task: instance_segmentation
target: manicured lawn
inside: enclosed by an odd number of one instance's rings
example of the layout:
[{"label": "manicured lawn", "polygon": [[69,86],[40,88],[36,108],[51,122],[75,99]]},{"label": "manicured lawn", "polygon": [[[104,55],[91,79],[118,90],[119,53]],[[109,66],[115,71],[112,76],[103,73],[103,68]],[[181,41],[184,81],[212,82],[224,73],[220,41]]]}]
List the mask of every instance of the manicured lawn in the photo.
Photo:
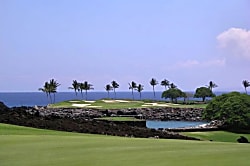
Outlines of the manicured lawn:
[{"label": "manicured lawn", "polygon": [[208,132],[183,132],[182,134],[193,137],[198,138],[202,140],[208,140],[224,142],[237,142],[237,140],[240,136],[244,136],[245,137],[250,141],[250,134],[241,134],[235,133],[224,131],[212,131]]},{"label": "manicured lawn", "polygon": [[250,144],[246,144],[200,141],[171,140],[130,138],[96,135],[70,133],[26,128],[0,124],[0,166],[42,166],[46,165],[61,166],[118,166],[169,166],[192,166],[196,165],[205,166],[217,165],[224,166],[234,166],[236,165],[245,166],[249,165]]},{"label": "manicured lawn", "polygon": [[99,100],[93,101],[77,100],[74,100],[70,101],[65,101],[49,105],[50,108],[88,108],[107,109],[118,109],[137,108],[141,108],[160,107],[165,107],[184,108],[205,108],[207,104],[193,104],[189,105],[183,104],[178,104],[168,103],[160,101],[159,102],[153,101],[155,102],[146,101],[140,100],[142,101],[124,100]]}]

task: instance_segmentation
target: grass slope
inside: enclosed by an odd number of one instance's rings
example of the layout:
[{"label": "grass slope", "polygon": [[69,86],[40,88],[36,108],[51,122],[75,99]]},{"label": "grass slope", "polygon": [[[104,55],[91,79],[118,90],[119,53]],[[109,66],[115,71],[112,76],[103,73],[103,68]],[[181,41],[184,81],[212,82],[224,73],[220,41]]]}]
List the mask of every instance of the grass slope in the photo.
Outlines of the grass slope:
[{"label": "grass slope", "polygon": [[29,128],[10,125],[0,124],[0,166],[42,166],[46,165],[61,166],[80,166],[84,165],[93,166],[153,166],[168,166],[172,165],[179,166],[200,165],[205,166],[218,165],[233,166],[238,165],[245,166],[249,164],[250,145],[246,144],[226,143],[217,142],[199,141],[170,140],[152,139],[129,138],[95,135],[81,134],[62,132],[58,132],[46,130],[40,130]]},{"label": "grass slope", "polygon": [[240,136],[244,136],[245,137],[249,140],[250,140],[250,134],[240,134],[224,131],[212,131],[208,132],[184,132],[181,134],[188,136],[198,138],[202,140],[210,140],[224,142],[237,142],[237,140]]}]

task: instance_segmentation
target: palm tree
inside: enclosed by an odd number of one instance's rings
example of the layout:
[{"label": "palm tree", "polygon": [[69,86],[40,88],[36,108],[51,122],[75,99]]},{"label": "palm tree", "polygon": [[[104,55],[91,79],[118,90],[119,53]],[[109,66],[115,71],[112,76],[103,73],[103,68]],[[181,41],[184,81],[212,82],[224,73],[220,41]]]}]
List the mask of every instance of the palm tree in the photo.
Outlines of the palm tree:
[{"label": "palm tree", "polygon": [[219,86],[215,84],[215,83],[211,81],[210,80],[209,85],[206,86],[212,91],[212,89],[217,87]]},{"label": "palm tree", "polygon": [[129,89],[131,89],[132,91],[133,101],[134,99],[134,95],[133,90],[136,89],[137,87],[136,83],[133,81],[132,80],[131,85],[129,82]]},{"label": "palm tree", "polygon": [[111,85],[107,84],[105,87],[105,89],[108,93],[108,98],[110,98],[109,93],[109,91],[113,90],[113,87]]},{"label": "palm tree", "polygon": [[245,89],[246,95],[247,93],[247,87],[249,87],[250,86],[250,82],[246,80],[243,80],[242,83]]},{"label": "palm tree", "polygon": [[82,91],[83,91],[85,87],[84,83],[78,83],[78,85],[77,85],[79,89],[78,89],[80,92],[83,100],[83,95]]},{"label": "palm tree", "polygon": [[[38,90],[46,93],[47,98],[51,100],[48,100],[51,102],[49,103],[54,103],[55,101],[55,93],[57,92],[57,87],[61,86],[59,85],[61,84],[57,83],[57,81],[53,79],[52,78],[49,82],[45,82],[44,86],[42,87],[44,88],[39,88]],[[51,93],[53,93],[54,95],[54,101],[52,101]]]},{"label": "palm tree", "polygon": [[165,80],[161,81],[161,85],[165,87],[165,91],[167,86],[168,88],[170,84],[170,82],[168,80],[164,79]]},{"label": "palm tree", "polygon": [[144,86],[140,84],[139,84],[136,89],[139,93],[140,95],[140,100],[141,98],[141,93],[144,88],[143,89]]},{"label": "palm tree", "polygon": [[51,96],[49,94],[49,83],[47,82],[46,81],[43,87],[38,89],[38,90],[43,92],[47,94],[46,95],[49,103],[51,99]]},{"label": "palm tree", "polygon": [[80,91],[82,87],[83,90],[85,90],[86,101],[87,99],[87,91],[89,90],[93,90],[94,89],[92,84],[89,84],[86,80],[83,84],[82,82],[82,86],[81,88],[80,86]]},{"label": "palm tree", "polygon": [[169,86],[170,89],[174,89],[178,87],[173,83],[172,82]]},{"label": "palm tree", "polygon": [[75,93],[76,97],[77,95],[77,91],[79,91],[79,83],[75,80],[73,80],[72,87],[69,87],[69,89],[74,89]]},{"label": "palm tree", "polygon": [[118,88],[119,88],[119,84],[115,81],[112,81],[111,84],[114,91],[115,97],[116,99],[116,93],[115,89]]},{"label": "palm tree", "polygon": [[49,88],[50,86],[49,90],[51,90],[49,92],[54,94],[54,99],[53,103],[55,103],[55,93],[57,93],[57,87],[61,86],[59,85],[61,84],[57,83],[57,81],[53,79],[51,79],[49,83]]},{"label": "palm tree", "polygon": [[159,83],[155,80],[157,79],[152,78],[150,82],[151,86],[153,86],[153,87],[154,99],[155,97],[155,92],[154,87]]}]

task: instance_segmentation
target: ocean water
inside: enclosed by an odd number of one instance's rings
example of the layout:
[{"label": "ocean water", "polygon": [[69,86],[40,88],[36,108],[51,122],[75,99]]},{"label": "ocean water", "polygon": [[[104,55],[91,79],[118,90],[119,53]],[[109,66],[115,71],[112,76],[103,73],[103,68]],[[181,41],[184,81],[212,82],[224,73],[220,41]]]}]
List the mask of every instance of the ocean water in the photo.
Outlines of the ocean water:
[{"label": "ocean water", "polygon": [[[39,92],[26,92],[28,93],[22,92],[19,92],[15,93],[0,93],[0,101],[5,102],[3,103],[9,107],[30,106],[36,106],[34,105],[41,106],[45,106],[49,104],[49,101],[45,93]],[[74,92],[59,92],[55,94],[55,102],[58,102],[68,100],[81,99],[85,101],[86,97],[84,92],[82,97],[80,93],[76,96]],[[105,98],[108,98],[108,93],[106,92],[88,92],[87,95],[87,100],[97,100]],[[161,96],[162,92],[156,92],[156,95],[154,99],[153,92],[142,92],[142,99],[166,100],[161,98]],[[130,92],[116,92],[116,98],[119,99],[133,99],[132,93]],[[134,99],[139,101],[140,97],[138,92],[134,92]],[[110,98],[115,98],[114,93],[110,91]],[[53,100],[53,96],[52,94],[52,98]]]},{"label": "ocean water", "polygon": [[[36,106],[34,105],[41,106],[45,106],[49,104],[48,98],[47,97],[45,93],[39,92],[12,92],[10,93],[0,93],[0,101],[4,102],[8,107],[30,106]],[[79,92],[77,96],[76,96],[74,92],[59,92],[55,94],[55,102],[58,102],[68,100],[81,99],[85,100],[86,98],[85,93],[83,93],[83,98]],[[91,92],[91,91],[87,93],[87,100],[97,100],[105,98],[108,98],[108,93],[106,92]],[[142,99],[167,100],[166,99],[162,99],[161,96],[162,92],[156,92],[156,96],[154,98],[153,92],[142,92]],[[128,91],[129,92],[116,92],[116,98],[119,99],[133,99],[132,93]],[[140,97],[138,92],[134,92],[134,99],[139,101]],[[110,98],[115,98],[114,93],[110,91]],[[196,100],[200,101],[202,99],[192,98],[188,99],[191,100]],[[222,94],[224,92],[217,92],[216,95]],[[180,98],[179,100],[184,100]],[[52,98],[53,100],[53,96],[52,94]]]}]

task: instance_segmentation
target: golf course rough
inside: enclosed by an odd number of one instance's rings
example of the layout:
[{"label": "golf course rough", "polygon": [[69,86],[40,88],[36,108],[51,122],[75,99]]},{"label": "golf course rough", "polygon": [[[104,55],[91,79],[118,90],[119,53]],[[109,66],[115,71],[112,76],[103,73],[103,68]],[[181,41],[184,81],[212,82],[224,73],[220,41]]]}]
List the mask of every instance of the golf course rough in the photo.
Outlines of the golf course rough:
[{"label": "golf course rough", "polygon": [[234,166],[236,165],[245,166],[249,165],[250,144],[229,143],[221,142],[197,141],[174,140],[152,139],[132,138],[97,135],[84,134],[64,132],[36,129],[11,125],[0,124],[0,166],[42,166],[46,165],[61,166],[80,166],[84,165],[93,166],[151,166],[173,166],[171,165],[180,166],[191,166],[196,165],[209,166],[213,165],[228,166]]}]

